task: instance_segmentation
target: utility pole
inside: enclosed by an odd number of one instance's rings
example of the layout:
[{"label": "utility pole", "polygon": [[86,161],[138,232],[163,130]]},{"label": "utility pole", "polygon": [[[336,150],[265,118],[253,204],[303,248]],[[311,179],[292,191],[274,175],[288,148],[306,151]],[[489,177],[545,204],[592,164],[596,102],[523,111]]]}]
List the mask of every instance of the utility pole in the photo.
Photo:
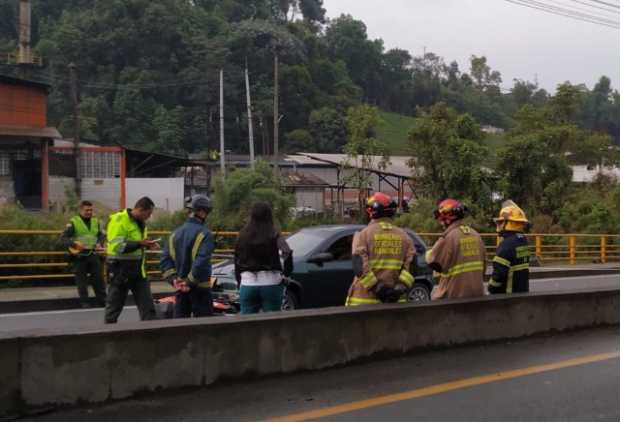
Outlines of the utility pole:
[{"label": "utility pole", "polygon": [[274,173],[277,177],[279,174],[279,167],[278,169],[279,161],[279,120],[280,122],[279,113],[279,60],[277,50],[274,53],[274,120],[273,124],[274,126],[274,149],[273,153],[274,157]]},{"label": "utility pole", "polygon": [[223,178],[226,174],[225,163],[225,155],[224,122],[224,72],[222,68],[220,71],[220,107],[219,111],[220,125],[220,169]]},{"label": "utility pole", "polygon": [[80,154],[80,123],[79,100],[76,67],[74,63],[69,63],[71,86],[71,95],[73,104],[74,134],[73,144],[74,144],[75,177],[75,192],[78,199],[81,199],[81,187]]},{"label": "utility pole", "polygon": [[247,58],[246,56],[245,78],[246,88],[247,106],[248,122],[249,142],[250,164],[253,169],[255,162],[254,145],[253,121],[252,119],[251,96],[250,91],[249,74]]}]

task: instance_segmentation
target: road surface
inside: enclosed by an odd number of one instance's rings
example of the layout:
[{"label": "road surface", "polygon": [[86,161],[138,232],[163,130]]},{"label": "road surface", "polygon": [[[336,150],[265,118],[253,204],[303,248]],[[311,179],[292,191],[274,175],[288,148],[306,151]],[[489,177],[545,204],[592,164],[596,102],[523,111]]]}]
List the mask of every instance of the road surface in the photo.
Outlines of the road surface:
[{"label": "road surface", "polygon": [[[0,314],[0,331],[3,332],[41,328],[82,327],[90,327],[103,324],[103,309],[76,309],[72,310],[51,311],[8,314]],[[589,288],[594,289],[612,287],[620,287],[620,274],[612,275],[541,279],[530,281],[531,291],[536,292],[567,291]],[[124,309],[118,324],[138,321],[138,314],[135,306],[129,306]]]},{"label": "road surface", "polygon": [[270,421],[288,422],[312,420],[337,422],[394,421],[474,421],[478,422],[549,421],[620,421],[620,326],[553,336],[536,337],[517,341],[430,351],[398,359],[379,361],[317,372],[306,373],[176,392],[155,394],[142,398],[60,411],[25,419],[32,422],[91,422],[130,421],[134,422]]}]

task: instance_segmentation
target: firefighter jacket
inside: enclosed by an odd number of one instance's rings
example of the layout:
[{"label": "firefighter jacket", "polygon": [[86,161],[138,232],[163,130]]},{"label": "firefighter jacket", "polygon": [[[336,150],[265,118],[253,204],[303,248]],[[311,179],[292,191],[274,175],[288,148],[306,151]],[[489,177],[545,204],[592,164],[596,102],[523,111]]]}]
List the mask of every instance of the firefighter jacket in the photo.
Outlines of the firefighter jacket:
[{"label": "firefighter jacket", "polygon": [[[86,219],[77,214],[70,220],[62,234],[61,239],[64,246],[66,246],[71,254],[79,257],[90,256],[94,251],[97,244],[103,244],[104,236],[101,230],[99,220],[94,217]],[[87,249],[81,252],[75,248],[75,242],[80,242]]]},{"label": "firefighter jacket", "polygon": [[489,293],[493,294],[506,293],[516,293],[529,292],[529,265],[530,253],[528,243],[526,238],[522,233],[508,232],[502,232],[501,235],[503,239],[497,249],[496,254],[493,260],[493,273],[488,287]]},{"label": "firefighter jacket", "polygon": [[[375,292],[382,286],[393,288],[400,284],[404,285],[408,289],[414,284],[414,278],[409,269],[415,254],[414,243],[405,231],[393,225],[389,218],[374,220],[363,230],[355,234],[352,245],[352,251],[353,259],[361,260],[361,274],[357,274],[350,288],[346,302],[346,306],[381,303]],[[407,301],[405,295],[400,301]]]},{"label": "firefighter jacket", "polygon": [[459,222],[455,222],[447,228],[431,250],[427,252],[427,263],[434,270],[440,273],[440,279],[439,284],[433,294],[433,299],[478,297],[484,295],[484,277],[486,262],[486,252],[484,244],[480,236],[474,229]]},{"label": "firefighter jacket", "polygon": [[197,218],[191,217],[171,234],[161,256],[160,263],[160,268],[165,279],[172,284],[175,278],[186,280],[190,285],[209,288],[212,271],[211,257],[214,250],[214,239],[207,227]]},{"label": "firefighter jacket", "polygon": [[134,218],[131,214],[131,209],[127,209],[111,215],[109,221],[107,229],[107,260],[110,262],[119,262],[124,264],[127,268],[132,276],[146,278],[146,255],[144,249],[140,246],[140,242],[146,239],[148,235],[148,231],[145,223]]}]

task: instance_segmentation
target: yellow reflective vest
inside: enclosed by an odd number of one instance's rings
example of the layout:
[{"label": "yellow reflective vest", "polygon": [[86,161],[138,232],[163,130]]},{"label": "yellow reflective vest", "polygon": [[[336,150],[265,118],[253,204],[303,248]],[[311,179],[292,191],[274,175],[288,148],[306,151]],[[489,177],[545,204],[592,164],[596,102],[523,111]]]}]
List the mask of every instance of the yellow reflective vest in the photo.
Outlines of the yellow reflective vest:
[{"label": "yellow reflective vest", "polygon": [[146,254],[142,247],[130,252],[126,252],[127,242],[139,242],[145,240],[148,236],[146,225],[143,231],[135,219],[130,216],[129,211],[126,209],[111,215],[107,229],[107,252],[108,260],[117,261],[140,261],[142,276],[146,278]]}]

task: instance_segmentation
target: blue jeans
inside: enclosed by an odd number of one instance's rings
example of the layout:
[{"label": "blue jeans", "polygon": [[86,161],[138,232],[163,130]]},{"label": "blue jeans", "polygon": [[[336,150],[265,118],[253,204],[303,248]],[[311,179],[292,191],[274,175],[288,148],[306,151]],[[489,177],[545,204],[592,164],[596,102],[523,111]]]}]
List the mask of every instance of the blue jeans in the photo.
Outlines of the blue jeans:
[{"label": "blue jeans", "polygon": [[257,313],[260,311],[267,312],[280,311],[282,304],[284,287],[281,285],[263,286],[249,286],[241,285],[240,290],[240,309],[241,314],[252,314]]}]

